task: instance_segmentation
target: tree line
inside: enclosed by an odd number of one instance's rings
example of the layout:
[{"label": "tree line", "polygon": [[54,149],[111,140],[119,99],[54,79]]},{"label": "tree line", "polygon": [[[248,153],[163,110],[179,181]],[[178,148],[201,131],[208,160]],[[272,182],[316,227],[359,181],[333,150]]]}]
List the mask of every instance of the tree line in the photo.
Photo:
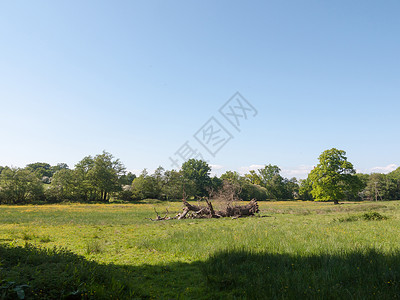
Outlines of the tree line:
[{"label": "tree line", "polygon": [[333,148],[323,152],[320,156],[318,165],[310,172],[307,178],[299,181],[295,178],[288,179],[281,176],[279,167],[270,164],[244,175],[234,171],[228,171],[218,177],[210,175],[211,168],[206,161],[191,159],[182,164],[180,170],[166,170],[160,166],[150,175],[145,168],[138,177],[126,169],[122,162],[107,152],[93,156],[86,156],[71,169],[64,162],[53,166],[47,163],[31,163],[24,168],[0,167],[0,204],[55,203],[67,201],[90,202],[107,202],[119,200],[128,201],[137,201],[149,198],[163,200],[171,200],[189,198],[211,197],[218,194],[221,190],[228,189],[235,192],[237,198],[246,201],[254,198],[260,201],[267,200],[307,200],[326,201],[331,200],[335,202],[346,200],[389,200],[400,199],[400,168],[388,174],[375,173],[371,174],[356,173],[351,163],[346,160],[345,151]]}]

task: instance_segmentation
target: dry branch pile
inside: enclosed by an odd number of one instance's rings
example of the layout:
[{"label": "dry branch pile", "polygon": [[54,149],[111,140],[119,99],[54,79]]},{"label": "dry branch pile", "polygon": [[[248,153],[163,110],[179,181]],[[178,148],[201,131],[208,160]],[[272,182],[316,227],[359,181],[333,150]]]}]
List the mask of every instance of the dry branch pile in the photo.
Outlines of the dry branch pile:
[{"label": "dry branch pile", "polygon": [[215,218],[228,217],[237,218],[241,217],[252,216],[259,212],[257,200],[253,199],[246,205],[241,206],[237,205],[227,205],[224,209],[215,211],[210,201],[206,200],[205,199],[207,206],[192,205],[184,199],[183,200],[184,207],[182,213],[177,214],[175,217],[168,217],[168,213],[162,218],[156,211],[157,217],[154,219],[150,219],[153,221],[158,221],[174,219],[179,219],[177,220],[188,218],[192,219],[203,218]]},{"label": "dry branch pile", "polygon": [[[213,190],[209,190],[209,198],[204,198],[206,205],[194,205],[189,203],[185,194],[183,196],[183,211],[174,217],[168,217],[168,210],[166,215],[162,218],[156,211],[157,217],[152,221],[158,221],[174,219],[179,219],[177,220],[188,218],[194,219],[199,218],[214,218],[229,217],[236,218],[248,216],[253,216],[254,214],[259,212],[258,204],[256,199],[252,199],[247,205],[240,206],[234,204],[240,200],[238,196],[240,193],[240,187],[229,182],[224,182],[223,186],[218,192],[214,194]],[[222,208],[218,210],[215,209],[209,199],[213,198]]]},{"label": "dry branch pile", "polygon": [[189,218],[209,218],[232,217],[236,217],[251,216],[259,212],[258,204],[256,200],[252,199],[247,205],[241,206],[235,206],[227,205],[224,209],[215,211],[210,201],[206,200],[207,206],[198,206],[192,205],[185,200],[183,200],[184,208],[183,212],[179,215],[178,219]]}]

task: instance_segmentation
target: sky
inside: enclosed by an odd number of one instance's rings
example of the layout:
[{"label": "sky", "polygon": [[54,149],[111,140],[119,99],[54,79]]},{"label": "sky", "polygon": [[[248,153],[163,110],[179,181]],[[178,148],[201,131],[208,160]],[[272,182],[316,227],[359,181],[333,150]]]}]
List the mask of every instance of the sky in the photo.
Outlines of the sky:
[{"label": "sky", "polygon": [[87,155],[95,155],[107,151],[123,162],[127,170],[139,173],[145,168],[151,171],[161,165],[166,169],[176,168],[188,157],[204,158],[213,168],[213,173],[218,175],[228,170],[244,173],[270,164],[280,166],[283,176],[302,178],[318,163],[318,157],[323,151],[334,147],[346,151],[348,159],[359,172],[388,172],[400,166],[399,148],[400,74],[400,34],[400,1],[234,1],[153,0],[139,1],[0,1],[0,165],[22,167],[31,162],[67,163],[71,168]]}]

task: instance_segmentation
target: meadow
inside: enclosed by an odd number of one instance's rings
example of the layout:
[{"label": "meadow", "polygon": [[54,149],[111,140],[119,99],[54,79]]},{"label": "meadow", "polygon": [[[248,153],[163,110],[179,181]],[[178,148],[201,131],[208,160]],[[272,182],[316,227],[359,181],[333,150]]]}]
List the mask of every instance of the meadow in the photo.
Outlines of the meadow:
[{"label": "meadow", "polygon": [[292,299],[296,298],[315,299],[394,299],[400,297],[400,246],[399,242],[400,202],[396,201],[360,202],[340,204],[298,201],[260,202],[260,215],[248,218],[200,219],[174,220],[154,222],[149,219],[155,217],[154,208],[162,215],[168,209],[171,216],[181,211],[182,206],[180,202],[149,201],[139,204],[68,204],[52,205],[0,206],[0,299],[13,299],[24,296],[28,299]]}]

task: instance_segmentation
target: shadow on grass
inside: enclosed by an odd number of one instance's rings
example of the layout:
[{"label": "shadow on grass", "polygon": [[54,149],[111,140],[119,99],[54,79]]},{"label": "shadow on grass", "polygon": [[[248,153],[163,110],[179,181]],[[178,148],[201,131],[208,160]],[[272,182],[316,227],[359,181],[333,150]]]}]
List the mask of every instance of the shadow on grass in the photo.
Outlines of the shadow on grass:
[{"label": "shadow on grass", "polygon": [[0,257],[1,261],[0,278],[1,283],[0,292],[0,299],[15,299],[17,296],[15,288],[26,284],[30,287],[24,287],[27,299],[205,299],[382,299],[395,299],[400,297],[400,256],[398,252],[386,255],[374,250],[366,249],[353,252],[304,256],[279,254],[255,253],[241,250],[216,253],[204,262],[184,263],[173,263],[162,265],[125,266],[115,265],[103,265],[86,259],[63,249],[39,249],[28,244],[24,247],[15,247],[0,245]]}]

